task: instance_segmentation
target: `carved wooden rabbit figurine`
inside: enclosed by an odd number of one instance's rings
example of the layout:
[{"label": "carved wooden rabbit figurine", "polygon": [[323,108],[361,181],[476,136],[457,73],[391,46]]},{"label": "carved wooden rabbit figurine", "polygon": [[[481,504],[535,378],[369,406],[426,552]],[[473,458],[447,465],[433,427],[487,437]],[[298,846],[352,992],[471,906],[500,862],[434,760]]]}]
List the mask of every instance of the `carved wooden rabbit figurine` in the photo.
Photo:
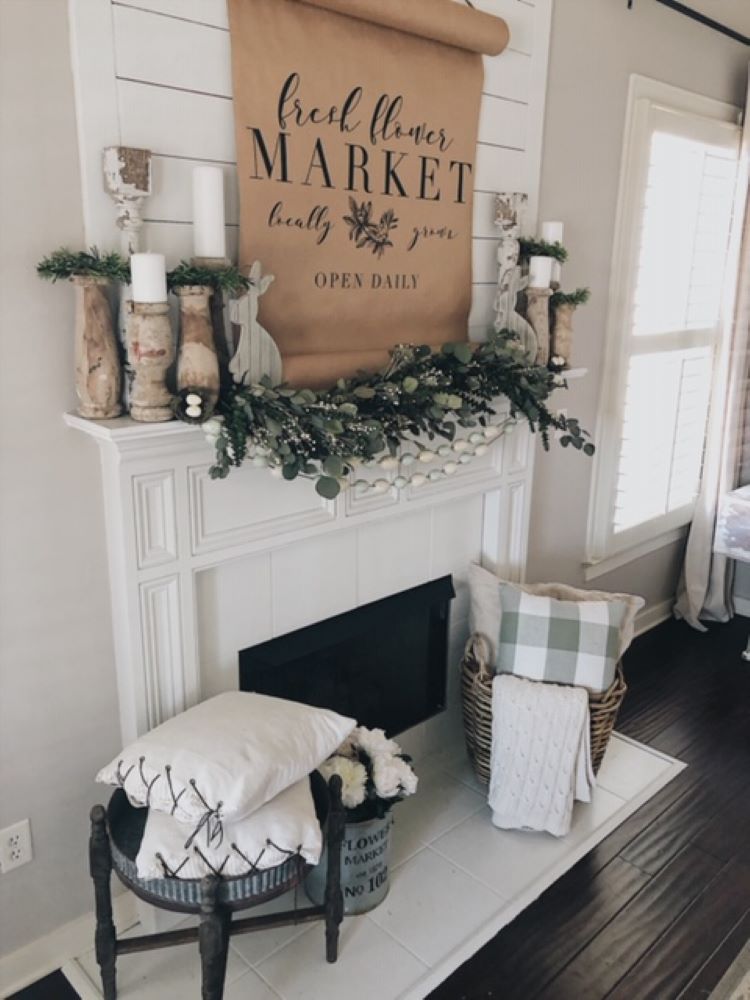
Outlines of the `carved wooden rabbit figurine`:
[{"label": "carved wooden rabbit figurine", "polygon": [[275,383],[280,382],[282,377],[282,365],[280,353],[273,339],[258,321],[259,298],[267,291],[274,279],[273,275],[262,276],[261,262],[256,261],[252,265],[248,275],[251,284],[249,289],[242,297],[229,301],[229,314],[231,322],[240,326],[240,337],[237,349],[229,364],[229,369],[236,383],[248,385],[259,381],[262,376],[266,375]]}]

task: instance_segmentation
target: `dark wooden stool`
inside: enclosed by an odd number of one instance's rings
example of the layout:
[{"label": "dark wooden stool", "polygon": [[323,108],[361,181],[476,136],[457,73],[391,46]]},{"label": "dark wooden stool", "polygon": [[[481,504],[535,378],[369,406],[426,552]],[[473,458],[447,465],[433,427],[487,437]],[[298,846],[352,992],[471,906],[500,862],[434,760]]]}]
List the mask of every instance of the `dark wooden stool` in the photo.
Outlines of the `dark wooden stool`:
[{"label": "dark wooden stool", "polygon": [[[325,826],[328,857],[328,872],[324,904],[233,921],[231,913],[263,903],[299,885],[311,868],[298,854],[277,867],[229,878],[212,875],[201,879],[139,879],[134,865],[149,810],[132,807],[121,788],[114,791],[106,811],[100,804],[91,809],[90,870],[94,884],[96,921],[95,952],[101,975],[105,1000],[116,999],[116,960],[118,955],[199,941],[202,969],[202,1000],[222,1000],[230,935],[321,919],[325,920],[327,962],[337,961],[339,929],[343,916],[343,898],[340,882],[341,850],[345,821],[340,776],[332,776],[327,786],[317,772],[310,777],[319,820]],[[178,912],[200,914],[200,926],[118,940],[112,916],[111,875],[113,869],[122,883],[144,901],[157,907]]]}]

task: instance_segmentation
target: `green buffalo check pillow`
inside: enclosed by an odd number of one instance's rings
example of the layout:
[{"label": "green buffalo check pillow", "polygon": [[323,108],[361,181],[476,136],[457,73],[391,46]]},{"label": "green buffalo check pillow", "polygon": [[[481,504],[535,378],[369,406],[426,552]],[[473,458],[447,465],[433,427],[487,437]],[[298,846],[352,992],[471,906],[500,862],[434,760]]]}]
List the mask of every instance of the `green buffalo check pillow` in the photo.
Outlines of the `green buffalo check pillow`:
[{"label": "green buffalo check pillow", "polygon": [[605,690],[613,683],[617,663],[632,640],[635,614],[644,604],[643,599],[632,595],[582,591],[561,584],[517,585],[504,581],[478,566],[471,566],[470,578],[472,630],[481,634],[489,641],[496,672],[512,673],[533,680],[581,686],[597,692]]}]

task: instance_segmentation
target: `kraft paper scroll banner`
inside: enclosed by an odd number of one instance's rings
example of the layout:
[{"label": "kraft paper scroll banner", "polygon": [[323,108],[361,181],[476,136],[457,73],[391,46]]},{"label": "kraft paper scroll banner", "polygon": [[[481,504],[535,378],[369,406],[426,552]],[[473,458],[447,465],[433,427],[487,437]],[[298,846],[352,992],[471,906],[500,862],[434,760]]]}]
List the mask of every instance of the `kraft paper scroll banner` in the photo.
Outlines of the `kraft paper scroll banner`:
[{"label": "kraft paper scroll banner", "polygon": [[405,342],[439,344],[466,339],[471,296],[471,238],[474,164],[483,72],[480,52],[497,53],[508,43],[506,22],[446,0],[229,0],[240,202],[240,267],[258,259],[277,279],[260,302],[259,320],[280,347],[284,379],[295,385],[324,386],[359,369],[376,369],[385,364],[393,344]]},{"label": "kraft paper scroll banner", "polygon": [[509,41],[509,28],[503,19],[463,6],[453,0],[298,0],[301,2],[428,39],[477,53],[494,56],[503,52]]}]

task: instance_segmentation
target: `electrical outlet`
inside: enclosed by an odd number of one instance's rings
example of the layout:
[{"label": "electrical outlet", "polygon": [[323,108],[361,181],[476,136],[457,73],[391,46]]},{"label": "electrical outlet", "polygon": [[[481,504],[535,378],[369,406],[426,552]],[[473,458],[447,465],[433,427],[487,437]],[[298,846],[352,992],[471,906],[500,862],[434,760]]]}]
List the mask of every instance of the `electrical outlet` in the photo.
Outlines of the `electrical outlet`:
[{"label": "electrical outlet", "polygon": [[30,824],[29,819],[25,819],[0,831],[0,873],[4,874],[31,861],[33,856],[32,851]]}]

